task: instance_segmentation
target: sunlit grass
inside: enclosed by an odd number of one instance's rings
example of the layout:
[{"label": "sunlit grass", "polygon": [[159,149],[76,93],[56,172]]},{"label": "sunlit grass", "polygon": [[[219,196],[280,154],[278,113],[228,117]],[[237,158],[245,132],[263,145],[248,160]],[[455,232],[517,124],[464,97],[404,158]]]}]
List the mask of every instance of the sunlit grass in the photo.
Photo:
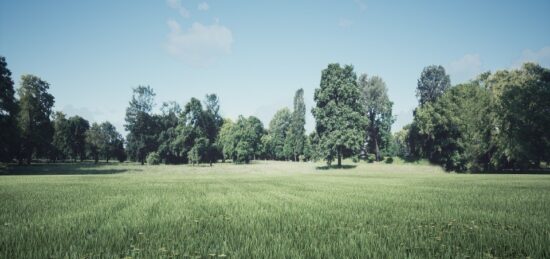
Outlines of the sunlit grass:
[{"label": "sunlit grass", "polygon": [[550,175],[464,175],[444,173],[440,168],[428,165],[360,163],[356,168],[317,170],[323,164],[262,161],[249,165],[216,164],[212,166],[142,166],[133,164],[40,166],[11,169],[8,173],[33,175],[0,175],[0,258],[92,257],[222,257],[245,258],[270,257],[364,258],[369,257],[525,257],[542,258],[550,255]]}]

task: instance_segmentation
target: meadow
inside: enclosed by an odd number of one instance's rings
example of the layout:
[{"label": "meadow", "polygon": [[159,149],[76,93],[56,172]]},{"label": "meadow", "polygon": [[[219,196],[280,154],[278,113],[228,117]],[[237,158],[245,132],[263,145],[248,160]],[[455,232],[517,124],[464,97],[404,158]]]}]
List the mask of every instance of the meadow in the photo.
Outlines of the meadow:
[{"label": "meadow", "polygon": [[413,257],[417,258],[514,257],[550,258],[550,175],[510,174],[461,174],[445,173],[439,167],[423,164],[346,163],[347,169],[332,169],[313,163],[257,161],[249,165],[215,164],[211,166],[141,166],[137,164],[59,164],[4,168],[0,171],[0,258],[179,258],[184,257],[269,258],[394,258]]}]

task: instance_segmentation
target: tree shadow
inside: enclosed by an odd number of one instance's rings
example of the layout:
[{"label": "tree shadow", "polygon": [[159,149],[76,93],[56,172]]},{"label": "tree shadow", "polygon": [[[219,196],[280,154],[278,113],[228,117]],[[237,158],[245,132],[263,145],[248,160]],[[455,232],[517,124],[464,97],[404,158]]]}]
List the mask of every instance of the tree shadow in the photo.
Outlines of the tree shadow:
[{"label": "tree shadow", "polygon": [[336,165],[332,165],[330,166],[326,165],[324,166],[317,166],[316,169],[319,170],[339,169],[352,169],[357,167],[357,165],[342,165],[340,166]]},{"label": "tree shadow", "polygon": [[97,164],[85,162],[79,163],[57,163],[53,164],[47,163],[43,163],[27,165],[7,165],[3,167],[0,167],[0,175],[89,175],[112,174],[117,174],[129,171],[142,171],[142,169],[130,169],[123,167],[117,168],[118,166],[114,163],[104,164],[106,163],[101,163]]}]

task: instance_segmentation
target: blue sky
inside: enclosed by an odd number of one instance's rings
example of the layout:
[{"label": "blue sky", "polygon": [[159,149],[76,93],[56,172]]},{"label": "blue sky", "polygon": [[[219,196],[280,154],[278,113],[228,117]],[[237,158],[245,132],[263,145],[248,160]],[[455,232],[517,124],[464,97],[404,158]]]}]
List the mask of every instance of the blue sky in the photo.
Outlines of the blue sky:
[{"label": "blue sky", "polygon": [[306,129],[311,132],[315,125],[309,109],[313,104],[313,90],[319,86],[320,72],[330,63],[353,64],[357,73],[381,76],[387,84],[397,120],[394,131],[412,120],[412,110],[417,104],[415,93],[416,82],[423,67],[433,64],[443,65],[451,76],[452,84],[463,82],[483,71],[513,68],[529,59],[550,68],[550,1],[370,1],[366,0],[320,1],[234,1],[221,0],[191,1],[184,0],[132,1],[128,0],[66,1],[0,1],[0,55],[5,56],[17,86],[22,74],[34,74],[49,82],[56,101],[55,109],[71,115],[78,114],[92,121],[110,120],[122,132],[125,109],[131,96],[131,88],[140,85],[151,85],[157,93],[157,109],[163,101],[176,101],[183,106],[192,96],[201,99],[208,93],[218,93],[224,117],[236,118],[239,114],[257,116],[267,125],[275,111],[285,106],[291,106],[294,93],[298,88],[304,88],[308,113]]}]

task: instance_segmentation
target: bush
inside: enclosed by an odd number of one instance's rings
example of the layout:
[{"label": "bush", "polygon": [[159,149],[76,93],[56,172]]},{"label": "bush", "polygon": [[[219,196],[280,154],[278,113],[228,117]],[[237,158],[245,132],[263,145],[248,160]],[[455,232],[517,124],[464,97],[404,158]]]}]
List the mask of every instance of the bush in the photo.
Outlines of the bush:
[{"label": "bush", "polygon": [[147,164],[152,165],[156,165],[160,164],[161,160],[159,154],[156,152],[152,152],[148,154],[146,159],[147,163]]},{"label": "bush", "polygon": [[376,158],[375,154],[368,154],[367,158],[367,162],[369,163],[373,163],[376,159]]},{"label": "bush", "polygon": [[353,156],[352,159],[353,164],[354,163],[358,163],[359,161],[359,157],[357,156]]},{"label": "bush", "polygon": [[385,160],[385,163],[390,164],[392,164],[394,161],[393,157],[389,156],[391,157],[387,157]]},{"label": "bush", "polygon": [[300,160],[298,161],[305,162],[307,161],[305,156],[303,155],[299,155],[298,159]]}]

